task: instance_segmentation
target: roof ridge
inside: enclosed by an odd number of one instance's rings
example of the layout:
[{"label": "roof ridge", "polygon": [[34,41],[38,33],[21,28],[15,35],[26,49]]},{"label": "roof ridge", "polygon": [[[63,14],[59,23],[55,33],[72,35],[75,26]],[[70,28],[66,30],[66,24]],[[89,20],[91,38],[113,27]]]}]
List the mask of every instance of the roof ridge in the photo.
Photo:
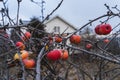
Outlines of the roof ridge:
[{"label": "roof ridge", "polygon": [[57,18],[59,18],[61,20],[65,23],[72,27],[73,29],[77,30],[77,28],[67,21],[63,18],[58,15],[55,16],[51,18],[51,19],[44,23],[46,24]]}]

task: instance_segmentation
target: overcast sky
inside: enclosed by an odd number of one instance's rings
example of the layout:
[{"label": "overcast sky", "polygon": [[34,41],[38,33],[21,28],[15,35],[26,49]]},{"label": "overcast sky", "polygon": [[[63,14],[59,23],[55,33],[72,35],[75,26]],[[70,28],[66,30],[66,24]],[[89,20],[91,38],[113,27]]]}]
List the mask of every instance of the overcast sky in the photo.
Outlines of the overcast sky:
[{"label": "overcast sky", "polygon": [[[64,0],[63,4],[61,6],[51,17],[56,16],[54,15],[58,15],[73,25],[77,27],[79,27],[84,24],[88,22],[88,20],[90,20],[102,15],[106,13],[107,10],[105,6],[104,5],[105,3],[109,5],[110,5],[110,7],[116,6],[117,4],[120,9],[120,0]],[[37,5],[31,2],[29,1],[31,0],[22,0],[20,8],[20,18],[24,19],[22,20],[27,20],[34,16],[40,17],[41,15],[41,11],[39,10],[41,10],[40,6]],[[44,9],[44,16],[45,16],[51,12],[57,5],[61,0],[43,0],[47,3],[44,4],[45,11]],[[17,4],[17,0],[7,0],[10,2],[6,5],[8,6],[10,11],[10,14],[14,19],[16,15],[17,6],[16,8]],[[2,4],[0,2],[0,8],[2,8]],[[37,1],[41,1],[39,0],[34,0]]]}]

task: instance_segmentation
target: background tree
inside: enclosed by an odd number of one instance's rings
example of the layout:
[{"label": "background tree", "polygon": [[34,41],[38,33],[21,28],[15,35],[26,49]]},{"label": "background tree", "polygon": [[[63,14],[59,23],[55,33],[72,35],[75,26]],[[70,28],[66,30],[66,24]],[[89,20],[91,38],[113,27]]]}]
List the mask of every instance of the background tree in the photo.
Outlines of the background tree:
[{"label": "background tree", "polygon": [[32,18],[31,19],[29,25],[35,29],[36,30],[28,30],[32,33],[32,37],[36,38],[40,38],[44,37],[45,33],[45,28],[44,30],[45,26],[38,18],[34,17]]}]

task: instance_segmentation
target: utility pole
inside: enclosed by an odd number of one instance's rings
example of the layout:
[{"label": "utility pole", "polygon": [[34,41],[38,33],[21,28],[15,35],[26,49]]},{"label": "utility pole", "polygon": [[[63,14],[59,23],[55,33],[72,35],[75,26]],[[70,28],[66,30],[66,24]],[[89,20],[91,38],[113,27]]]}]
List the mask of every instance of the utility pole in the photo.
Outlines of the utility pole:
[{"label": "utility pole", "polygon": [[44,12],[45,8],[44,7],[45,1],[43,0],[41,0],[41,21],[45,20],[44,19]]}]

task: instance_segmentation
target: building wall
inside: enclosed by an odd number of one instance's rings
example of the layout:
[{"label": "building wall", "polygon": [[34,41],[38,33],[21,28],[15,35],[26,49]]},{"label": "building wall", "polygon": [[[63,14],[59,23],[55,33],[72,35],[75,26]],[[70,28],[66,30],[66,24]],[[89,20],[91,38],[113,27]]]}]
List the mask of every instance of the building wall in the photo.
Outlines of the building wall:
[{"label": "building wall", "polygon": [[46,28],[45,28],[47,32],[50,32],[48,33],[54,32],[54,28],[55,26],[59,26],[60,28],[60,34],[64,32],[64,30],[68,27],[68,28],[65,32],[66,33],[70,33],[76,31],[74,29],[67,24],[61,21],[59,18],[56,18],[52,20],[46,24]]}]

